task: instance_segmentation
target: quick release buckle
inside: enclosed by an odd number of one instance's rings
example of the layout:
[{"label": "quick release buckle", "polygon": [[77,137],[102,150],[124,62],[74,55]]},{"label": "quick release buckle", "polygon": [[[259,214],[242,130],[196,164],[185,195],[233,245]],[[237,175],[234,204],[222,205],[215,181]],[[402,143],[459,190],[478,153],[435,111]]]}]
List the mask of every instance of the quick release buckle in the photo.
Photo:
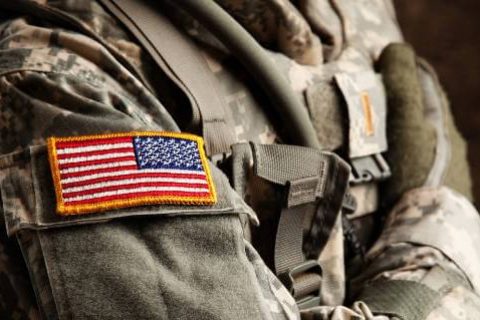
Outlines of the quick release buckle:
[{"label": "quick release buckle", "polygon": [[322,278],[322,270],[320,264],[315,260],[308,260],[290,269],[283,274],[279,275],[279,277],[282,282],[290,292],[295,299],[299,309],[302,310],[314,307],[320,305],[320,297]]},{"label": "quick release buckle", "polygon": [[349,181],[353,184],[358,184],[371,182],[375,181],[376,182],[383,181],[391,176],[391,171],[389,166],[387,162],[384,158],[380,153],[377,153],[372,155],[350,159],[350,163],[352,168],[351,180]]}]

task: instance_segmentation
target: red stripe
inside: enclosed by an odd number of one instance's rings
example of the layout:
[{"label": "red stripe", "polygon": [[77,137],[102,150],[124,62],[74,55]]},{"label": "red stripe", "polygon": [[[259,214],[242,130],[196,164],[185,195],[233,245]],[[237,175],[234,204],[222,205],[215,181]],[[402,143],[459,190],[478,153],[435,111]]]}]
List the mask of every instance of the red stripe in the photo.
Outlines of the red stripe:
[{"label": "red stripe", "polygon": [[93,194],[100,192],[114,191],[126,189],[133,189],[143,187],[179,187],[200,188],[208,188],[208,185],[204,184],[189,184],[174,182],[146,182],[142,183],[126,184],[115,186],[105,187],[101,187],[87,190],[83,191],[73,192],[65,194],[65,197],[71,197],[82,196],[86,195]]},{"label": "red stripe", "polygon": [[85,204],[93,204],[108,201],[127,199],[134,199],[140,197],[151,196],[155,197],[156,196],[168,196],[177,197],[181,196],[199,198],[209,197],[212,195],[209,193],[200,193],[178,192],[138,192],[140,193],[135,193],[120,195],[116,195],[97,198],[95,199],[66,202],[65,205],[66,206]]},{"label": "red stripe", "polygon": [[76,141],[57,141],[56,143],[56,147],[57,149],[66,148],[83,147],[99,145],[104,144],[123,143],[128,142],[132,142],[132,137],[120,137],[116,138],[108,138],[92,139]]},{"label": "red stripe", "polygon": [[132,152],[133,154],[134,150],[133,147],[129,147],[131,148],[120,148],[105,150],[90,151],[86,152],[81,152],[66,154],[61,154],[57,155],[57,158],[60,159],[71,158],[85,156],[90,156],[107,154],[111,153],[126,152]]},{"label": "red stripe", "polygon": [[136,170],[138,169],[136,165],[129,165],[125,166],[121,166],[112,168],[107,168],[99,169],[89,170],[78,172],[65,173],[61,174],[61,179],[65,179],[67,178],[84,176],[94,174],[100,173],[113,172],[127,170]]},{"label": "red stripe", "polygon": [[132,156],[116,157],[117,158],[103,159],[86,161],[71,163],[60,164],[59,167],[61,170],[76,167],[81,167],[94,165],[112,163],[123,161],[131,161],[129,160],[135,161],[136,159],[134,155],[130,155]]},{"label": "red stripe", "polygon": [[82,186],[89,185],[97,183],[127,179],[157,177],[173,178],[190,179],[202,179],[206,181],[205,176],[201,175],[187,174],[165,173],[143,173],[142,174],[140,170],[138,173],[132,174],[127,174],[118,176],[110,177],[97,178],[83,181],[66,183],[62,183],[62,188],[66,189],[66,188]]}]

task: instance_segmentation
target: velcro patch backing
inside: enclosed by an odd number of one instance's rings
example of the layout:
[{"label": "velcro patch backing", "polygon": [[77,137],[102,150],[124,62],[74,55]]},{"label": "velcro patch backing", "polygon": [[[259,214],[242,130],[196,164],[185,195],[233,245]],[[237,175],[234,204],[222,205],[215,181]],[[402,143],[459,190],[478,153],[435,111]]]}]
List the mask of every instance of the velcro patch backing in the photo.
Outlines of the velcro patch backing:
[{"label": "velcro patch backing", "polygon": [[126,133],[70,137],[52,137],[48,139],[49,160],[57,199],[57,213],[63,215],[72,215],[97,212],[113,209],[153,204],[210,205],[216,203],[216,194],[204,150],[202,138],[190,134],[167,132],[130,132]]}]

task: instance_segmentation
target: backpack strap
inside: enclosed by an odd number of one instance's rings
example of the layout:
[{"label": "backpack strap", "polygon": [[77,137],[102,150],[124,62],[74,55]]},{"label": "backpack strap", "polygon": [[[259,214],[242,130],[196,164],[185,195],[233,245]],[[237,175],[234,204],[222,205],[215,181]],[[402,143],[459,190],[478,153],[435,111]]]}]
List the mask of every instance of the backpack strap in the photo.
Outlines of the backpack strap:
[{"label": "backpack strap", "polygon": [[286,131],[288,135],[286,143],[321,149],[321,146],[316,136],[316,132],[306,109],[296,92],[294,92],[285,75],[279,71],[278,67],[260,44],[254,39],[252,35],[214,1],[208,0],[184,0],[180,1],[164,0],[189,14],[197,20],[223,44],[242,64],[270,100],[270,106],[283,123],[287,124]]},{"label": "backpack strap", "polygon": [[99,0],[108,10],[120,20],[136,38],[157,64],[167,75],[187,96],[192,106],[194,122],[200,120],[202,124],[202,132],[206,145],[206,151],[209,156],[228,153],[231,145],[236,142],[236,137],[233,131],[234,126],[231,118],[226,111],[227,104],[218,86],[217,80],[209,68],[205,59],[189,38],[176,28],[161,12],[155,3],[136,0]]},{"label": "backpack strap", "polygon": [[283,196],[273,250],[273,266],[274,271],[296,300],[298,307],[304,309],[319,305],[322,280],[322,270],[317,258],[326,244],[339,214],[344,206],[347,193],[350,171],[348,164],[335,154],[298,146],[284,145],[266,145],[250,143],[233,145],[232,157],[233,173],[235,189],[241,191],[245,189],[241,177],[245,171],[249,171],[249,163],[253,164],[253,175],[275,186]]}]

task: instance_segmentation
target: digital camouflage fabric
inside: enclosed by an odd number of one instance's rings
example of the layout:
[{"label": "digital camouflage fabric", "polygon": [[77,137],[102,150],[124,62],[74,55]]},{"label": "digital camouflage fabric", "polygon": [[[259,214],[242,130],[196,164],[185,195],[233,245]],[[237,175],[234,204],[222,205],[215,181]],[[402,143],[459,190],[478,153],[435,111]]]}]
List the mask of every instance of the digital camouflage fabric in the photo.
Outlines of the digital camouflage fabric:
[{"label": "digital camouflage fabric", "polygon": [[[272,271],[266,252],[271,247],[282,199],[279,188],[253,175],[251,158],[241,159],[243,173],[233,177],[235,191],[224,173],[211,164],[219,201],[213,206],[147,206],[65,219],[56,215],[54,195],[44,143],[47,137],[134,131],[202,131],[194,120],[188,100],[116,18],[96,1],[0,0],[0,171],[1,219],[6,227],[0,236],[0,317],[7,319],[116,319],[120,318],[155,319],[478,319],[480,315],[480,252],[477,245],[480,234],[479,214],[468,201],[468,182],[456,178],[455,167],[467,168],[464,157],[455,148],[464,144],[454,127],[447,102],[431,69],[418,59],[409,66],[416,72],[418,101],[435,141],[432,159],[421,173],[422,179],[402,181],[398,171],[417,179],[418,169],[414,164],[404,169],[400,157],[404,148],[423,151],[412,138],[393,144],[389,136],[387,156],[392,167],[392,182],[402,182],[391,191],[377,188],[375,182],[351,187],[358,203],[357,211],[346,215],[367,250],[362,262],[348,256],[344,241],[345,225],[339,215],[321,254],[316,257],[323,269],[320,306],[299,311],[294,299]],[[377,72],[378,58],[389,44],[403,41],[389,0],[354,1],[221,0],[217,2],[261,43],[298,96],[303,99],[324,150],[335,152],[348,160],[349,116],[343,97],[334,80],[335,75]],[[224,96],[234,123],[233,131],[239,142],[280,143],[289,132],[260,89],[236,59],[192,17],[173,8],[167,15],[192,38],[218,82],[218,90]],[[385,73],[382,83],[390,100],[392,91]],[[386,194],[395,194],[395,204],[383,206]],[[387,120],[386,128],[397,123]]]}]

